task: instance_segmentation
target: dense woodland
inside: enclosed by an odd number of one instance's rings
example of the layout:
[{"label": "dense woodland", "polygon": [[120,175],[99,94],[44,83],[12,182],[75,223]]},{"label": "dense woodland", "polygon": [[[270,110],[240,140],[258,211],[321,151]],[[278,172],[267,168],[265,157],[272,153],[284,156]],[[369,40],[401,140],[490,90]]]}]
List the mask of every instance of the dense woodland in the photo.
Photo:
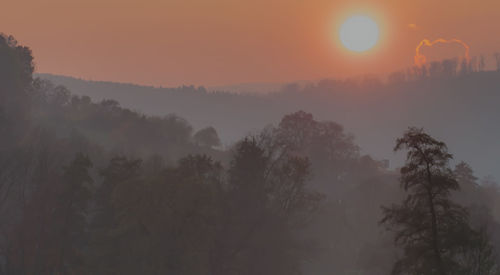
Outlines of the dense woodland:
[{"label": "dense woodland", "polygon": [[186,119],[196,130],[212,125],[217,131],[224,146],[230,146],[246,135],[258,133],[265,125],[272,124],[277,125],[284,116],[300,110],[313,114],[316,119],[334,121],[344,126],[347,132],[355,135],[357,144],[363,154],[368,154],[378,159],[390,159],[391,169],[403,165],[403,154],[393,154],[394,140],[410,126],[422,127],[439,139],[444,140],[453,152],[456,160],[453,166],[463,160],[467,161],[481,177],[492,175],[499,180],[500,172],[497,166],[497,157],[500,153],[500,130],[492,122],[492,118],[500,116],[500,55],[487,55],[483,58],[472,58],[470,63],[465,64],[455,60],[445,60],[441,62],[430,62],[426,67],[409,69],[391,74],[385,78],[373,76],[363,76],[346,79],[328,79],[284,84],[280,89],[275,85],[261,90],[276,89],[272,92],[255,94],[228,92],[233,91],[241,92],[246,87],[252,92],[257,85],[243,85],[235,90],[231,87],[223,87],[217,91],[210,88],[187,86],[172,88],[150,87],[118,83],[91,81],[60,76],[40,74],[39,77],[67,87],[76,95],[88,96],[97,101],[108,99],[118,100],[121,106],[135,110],[140,110],[146,114],[159,116],[174,113]]},{"label": "dense woodland", "polygon": [[[406,160],[400,169],[390,169],[385,162],[363,154],[352,135],[336,122],[316,119],[311,113],[294,109],[274,125],[269,122],[233,143],[221,146],[217,127],[206,125],[196,132],[188,121],[176,115],[151,116],[123,107],[115,100],[96,101],[88,96],[74,95],[67,88],[33,76],[34,64],[31,50],[18,44],[14,38],[1,35],[0,43],[0,274],[270,274],[429,274],[500,275],[500,194],[496,183],[490,178],[478,179],[469,165],[463,162],[452,163],[453,156],[446,145],[420,128],[406,127],[393,146]],[[245,117],[240,117],[241,125],[245,126]],[[199,101],[192,108],[204,103]]]}]

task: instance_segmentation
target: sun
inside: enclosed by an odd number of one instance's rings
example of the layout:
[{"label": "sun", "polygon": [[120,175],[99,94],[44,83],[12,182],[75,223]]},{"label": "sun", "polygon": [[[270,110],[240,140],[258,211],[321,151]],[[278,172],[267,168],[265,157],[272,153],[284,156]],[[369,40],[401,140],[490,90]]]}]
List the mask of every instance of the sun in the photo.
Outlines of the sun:
[{"label": "sun", "polygon": [[349,50],[356,52],[363,52],[367,51],[375,46],[379,40],[379,33],[380,35],[379,27],[375,21],[368,16],[362,15],[356,15],[349,18],[341,25],[339,34],[341,43]]}]

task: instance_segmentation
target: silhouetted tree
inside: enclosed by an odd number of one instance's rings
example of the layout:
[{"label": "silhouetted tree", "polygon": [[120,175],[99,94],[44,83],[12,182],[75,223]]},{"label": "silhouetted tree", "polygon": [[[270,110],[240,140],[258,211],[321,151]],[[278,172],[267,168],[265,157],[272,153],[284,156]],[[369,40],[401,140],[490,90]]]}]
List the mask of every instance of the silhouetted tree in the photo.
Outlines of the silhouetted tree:
[{"label": "silhouetted tree", "polygon": [[463,268],[456,258],[461,248],[466,247],[473,233],[468,224],[468,216],[465,208],[453,202],[450,198],[451,191],[458,190],[459,186],[452,172],[448,167],[448,162],[452,157],[444,143],[436,140],[418,128],[410,128],[403,137],[398,139],[395,150],[408,149],[406,165],[401,170],[401,184],[403,189],[410,193],[401,205],[395,205],[383,208],[384,216],[381,222],[396,232],[395,242],[402,247],[404,255],[394,266],[393,274],[457,274]]},{"label": "silhouetted tree", "polygon": [[84,269],[84,249],[88,243],[87,236],[88,229],[87,225],[88,215],[88,205],[91,198],[91,193],[90,188],[93,181],[89,174],[89,169],[93,166],[88,157],[82,154],[78,154],[69,166],[65,167],[61,186],[57,196],[54,212],[54,216],[52,228],[55,235],[55,241],[53,245],[57,250],[57,265],[54,272],[60,274],[70,274],[81,273]]},{"label": "silhouetted tree", "polygon": [[28,47],[20,46],[12,36],[6,36],[0,33],[0,133],[0,148],[14,141],[21,133],[21,129],[25,128],[28,121],[30,108],[30,96],[32,80],[32,75],[34,70],[33,59],[31,51]]},{"label": "silhouetted tree", "polygon": [[456,199],[457,202],[465,206],[469,206],[475,203],[480,203],[482,199],[481,198],[480,187],[477,182],[477,179],[474,175],[472,168],[466,162],[461,162],[456,165],[453,171],[455,178],[460,186],[460,190],[453,195]]},{"label": "silhouetted tree", "polygon": [[443,74],[448,77],[452,77],[456,76],[458,61],[457,59],[447,59],[442,61]]},{"label": "silhouetted tree", "polygon": [[299,111],[289,115],[284,116],[277,128],[264,133],[265,146],[272,149],[268,150],[274,153],[280,157],[284,157],[296,155],[308,158],[313,165],[313,173],[317,182],[329,177],[328,184],[323,183],[317,186],[318,190],[327,194],[333,195],[337,189],[341,187],[340,183],[346,180],[350,169],[359,156],[359,148],[354,144],[352,135],[345,133],[343,127],[335,122],[325,121],[324,122],[316,121],[311,114],[303,111]]},{"label": "silhouetted tree", "polygon": [[458,263],[461,267],[461,269],[452,274],[460,275],[498,275],[500,271],[496,258],[495,252],[493,247],[490,243],[490,239],[486,228],[482,227],[477,231],[472,231],[468,237],[468,243],[462,247],[456,257]]},{"label": "silhouetted tree", "polygon": [[193,137],[195,143],[201,146],[208,147],[217,147],[221,145],[221,142],[218,135],[216,130],[212,127],[207,127],[196,132]]},{"label": "silhouetted tree", "polygon": [[233,158],[228,173],[228,196],[227,206],[224,216],[225,223],[221,230],[220,246],[218,250],[218,264],[214,269],[214,274],[300,274],[301,245],[299,239],[295,236],[297,223],[302,213],[310,213],[322,198],[305,186],[309,175],[309,165],[306,159],[298,158],[277,159],[259,145],[255,138],[247,138],[237,144]]},{"label": "silhouetted tree", "polygon": [[470,225],[474,230],[471,235],[468,244],[462,248],[461,252],[458,256],[459,261],[464,268],[461,274],[498,274],[499,270],[497,256],[495,249],[490,243],[491,233],[498,231],[499,225],[494,219],[491,214],[492,205],[487,193],[487,189],[479,185],[472,169],[466,162],[461,162],[455,166],[454,173],[455,178],[460,186],[460,190],[453,195],[454,199],[459,203],[466,206],[470,216]]},{"label": "silhouetted tree", "polygon": [[496,63],[496,70],[499,71],[500,71],[500,53],[495,53],[494,56]]},{"label": "silhouetted tree", "polygon": [[486,65],[485,61],[485,57],[482,55],[481,54],[479,58],[478,71],[480,71],[480,72],[485,70]]},{"label": "silhouetted tree", "polygon": [[127,237],[119,230],[120,212],[114,203],[116,190],[119,186],[131,181],[135,182],[140,175],[141,161],[122,157],[114,157],[106,168],[102,169],[100,173],[103,178],[103,181],[98,188],[95,195],[95,205],[93,210],[94,214],[91,221],[90,228],[91,237],[88,251],[89,273],[96,274],[119,274],[121,269],[117,270],[118,267],[129,267],[125,264],[131,260],[122,257],[129,252],[127,245]]},{"label": "silhouetted tree", "polygon": [[429,76],[432,77],[436,77],[434,78],[441,77],[443,74],[443,68],[442,63],[437,61],[434,61],[430,63],[429,68]]}]

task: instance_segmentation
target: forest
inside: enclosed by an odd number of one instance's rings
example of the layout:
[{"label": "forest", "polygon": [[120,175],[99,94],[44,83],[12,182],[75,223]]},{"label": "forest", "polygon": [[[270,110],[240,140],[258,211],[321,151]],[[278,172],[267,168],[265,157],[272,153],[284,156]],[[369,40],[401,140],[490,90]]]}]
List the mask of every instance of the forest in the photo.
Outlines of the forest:
[{"label": "forest", "polygon": [[[402,161],[398,167],[390,167],[387,160],[368,155],[356,141],[361,139],[343,128],[348,119],[340,118],[342,122],[319,119],[310,112],[299,109],[289,110],[277,120],[266,111],[256,114],[259,126],[248,126],[245,114],[235,112],[233,118],[240,122],[235,131],[243,135],[228,142],[220,138],[216,115],[193,126],[173,109],[167,115],[142,113],[142,105],[123,107],[116,99],[72,93],[71,89],[36,75],[34,58],[30,48],[19,44],[12,36],[0,35],[0,274],[196,274],[219,275],[363,274],[488,275],[500,274],[500,192],[493,178],[476,175],[471,165],[454,158],[454,148],[429,133],[424,125],[406,125],[393,137],[385,141],[393,147],[386,154],[397,154]],[[498,73],[471,68],[451,69],[448,61],[424,71],[393,74],[387,93],[392,94],[406,86],[435,88],[451,81],[446,87],[467,87],[461,82],[475,83],[482,78],[497,84]],[[173,90],[167,106],[185,103],[187,97],[192,97],[191,109],[216,108],[217,98],[225,98],[219,104],[233,100],[235,109],[242,100],[257,109],[267,97],[208,92],[202,88],[184,87]],[[363,83],[326,81],[303,87],[291,85],[271,97],[295,100],[308,91],[327,97],[324,87],[354,91]],[[441,106],[443,95],[431,97],[427,94],[411,94],[415,101],[424,96],[431,106]],[[405,108],[401,95],[386,103],[397,109]],[[374,89],[384,89],[377,82],[368,85]],[[207,102],[201,97],[210,99],[208,107],[197,107]],[[498,92],[491,94],[490,100],[499,97]],[[484,107],[486,114],[495,103]],[[292,103],[279,110],[292,109]],[[445,105],[441,111],[457,106]],[[339,104],[350,100],[346,95]]]},{"label": "forest", "polygon": [[[497,59],[490,55],[483,58],[473,58],[467,67],[456,60],[445,60],[441,62],[432,62],[422,69],[414,68],[390,74],[385,78],[368,75],[343,79],[326,79],[291,83],[269,88],[260,85],[261,93],[251,93],[256,88],[249,84],[236,90],[230,86],[220,88],[185,86],[175,88],[155,87],[79,79],[57,75],[37,74],[40,78],[68,88],[74,95],[89,96],[96,101],[111,99],[119,101],[121,106],[134,110],[138,110],[148,115],[161,116],[174,113],[188,120],[196,130],[211,126],[215,128],[224,146],[230,146],[246,135],[258,133],[265,126],[271,124],[277,125],[284,116],[300,110],[310,113],[317,119],[334,121],[344,126],[345,131],[354,135],[362,154],[368,154],[375,158],[389,160],[391,168],[399,167],[404,161],[403,154],[393,154],[393,149],[396,138],[410,126],[422,127],[440,139],[445,141],[453,152],[457,161],[467,161],[481,177],[492,175],[498,179],[500,174],[496,164],[500,149],[498,142],[500,135],[499,127],[493,127],[492,118],[500,116],[498,105],[500,98],[500,54],[496,54]],[[481,65],[483,59],[489,60],[490,70]]]}]

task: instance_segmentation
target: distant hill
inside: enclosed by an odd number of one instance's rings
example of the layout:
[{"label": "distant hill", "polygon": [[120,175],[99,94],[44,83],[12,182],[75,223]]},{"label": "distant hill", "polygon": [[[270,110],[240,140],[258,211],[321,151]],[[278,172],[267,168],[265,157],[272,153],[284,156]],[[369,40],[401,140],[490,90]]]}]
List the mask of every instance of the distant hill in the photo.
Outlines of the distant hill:
[{"label": "distant hill", "polygon": [[94,100],[113,99],[119,101],[122,106],[141,111],[148,114],[161,115],[176,113],[191,122],[195,128],[214,126],[218,131],[224,143],[228,145],[245,135],[263,128],[270,123],[277,123],[283,115],[299,110],[310,112],[322,120],[331,120],[344,125],[348,132],[353,133],[363,152],[368,153],[379,159],[389,159],[393,167],[400,164],[403,156],[392,153],[395,140],[409,126],[423,127],[432,135],[447,142],[456,159],[469,162],[480,176],[492,175],[500,180],[500,128],[496,121],[500,116],[500,73],[491,71],[469,73],[461,76],[443,76],[384,83],[371,78],[360,81],[350,81],[326,80],[308,84],[276,86],[277,91],[272,93],[250,93],[212,92],[202,87],[187,86],[175,88],[161,88],[118,83],[89,81],[68,77],[43,74],[37,75],[69,88],[74,94],[91,96]]},{"label": "distant hill", "polygon": [[250,94],[265,94],[277,92],[283,88],[284,84],[282,83],[242,83],[244,84],[239,84],[220,86],[207,87],[207,90],[212,91],[224,91],[228,92],[241,94],[245,93]]}]

